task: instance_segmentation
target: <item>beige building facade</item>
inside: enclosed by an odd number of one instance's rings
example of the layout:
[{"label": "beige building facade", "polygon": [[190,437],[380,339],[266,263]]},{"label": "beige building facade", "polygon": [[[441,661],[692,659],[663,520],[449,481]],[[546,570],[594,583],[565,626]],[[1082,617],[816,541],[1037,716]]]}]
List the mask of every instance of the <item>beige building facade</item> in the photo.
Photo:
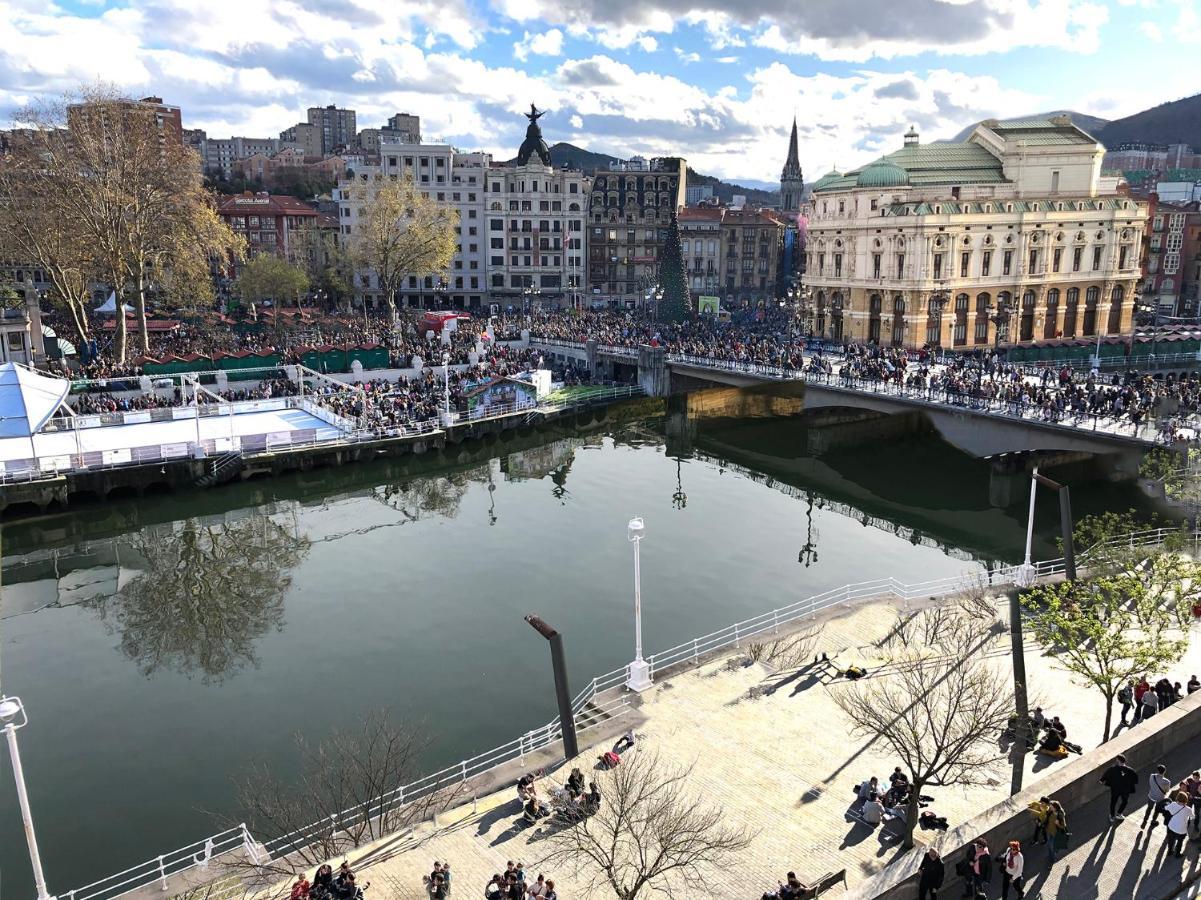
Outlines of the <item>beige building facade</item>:
[{"label": "beige building facade", "polygon": [[1139,246],[1147,215],[1146,206],[1119,191],[1119,179],[1100,175],[1104,147],[1063,117],[979,125],[964,143],[922,145],[911,129],[902,149],[848,173],[833,172],[816,181],[806,210],[809,221],[806,261],[807,311],[815,332],[834,339],[913,348],[927,346],[968,350],[1015,343],[1121,334],[1130,331],[1139,271]]}]

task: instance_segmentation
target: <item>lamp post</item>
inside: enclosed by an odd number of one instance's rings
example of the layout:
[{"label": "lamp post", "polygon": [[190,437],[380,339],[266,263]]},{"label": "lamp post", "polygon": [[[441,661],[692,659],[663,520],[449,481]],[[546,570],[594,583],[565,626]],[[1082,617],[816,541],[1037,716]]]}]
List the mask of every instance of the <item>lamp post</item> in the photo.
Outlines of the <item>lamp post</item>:
[{"label": "lamp post", "polygon": [[635,656],[629,667],[629,676],[626,686],[632,690],[640,692],[651,687],[650,666],[642,657],[641,603],[640,588],[640,542],[644,535],[645,526],[642,517],[634,517],[629,521],[627,533],[628,541],[634,545],[634,601],[635,623]]},{"label": "lamp post", "polygon": [[451,423],[449,381],[450,352],[443,352],[444,378],[444,426],[449,427]]},{"label": "lamp post", "polygon": [[37,894],[38,900],[54,900],[47,889],[34,829],[18,746],[16,734],[17,729],[25,726],[28,721],[23,705],[19,697],[2,697],[0,701],[0,722],[3,726],[8,745],[18,798]]}]

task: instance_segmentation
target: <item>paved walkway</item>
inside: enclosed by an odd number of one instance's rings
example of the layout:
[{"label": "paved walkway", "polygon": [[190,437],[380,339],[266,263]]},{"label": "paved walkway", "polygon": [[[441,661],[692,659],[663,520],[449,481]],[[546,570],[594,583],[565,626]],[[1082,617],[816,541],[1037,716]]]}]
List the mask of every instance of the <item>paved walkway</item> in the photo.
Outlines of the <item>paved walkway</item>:
[{"label": "paved walkway", "polygon": [[[708,872],[704,897],[740,900],[757,897],[792,868],[803,880],[846,866],[851,886],[886,866],[898,852],[894,833],[888,829],[870,830],[846,816],[855,785],[872,774],[884,781],[896,762],[882,745],[847,737],[848,725],[834,699],[847,683],[805,668],[778,673],[746,658],[745,649],[661,682],[643,696],[640,747],[655,748],[666,761],[687,770],[696,796],[723,810],[725,822],[744,826],[756,836],[735,867]],[[389,839],[349,855],[366,879],[385,886],[383,898],[424,898],[420,880],[435,860],[451,862],[457,896],[478,896],[492,873],[504,871],[506,860],[522,861],[536,875],[544,852],[540,830],[516,827],[520,810],[511,787],[419,827],[413,835]],[[916,609],[897,602],[876,602],[836,611],[818,624],[812,652],[827,652],[844,665],[851,660],[870,665],[880,654],[873,644],[895,629],[898,614]],[[1027,667],[1034,694],[1049,711],[1064,716],[1071,739],[1091,748],[1100,741],[1104,709],[1099,693],[1074,685],[1035,649],[1027,650]],[[933,810],[960,824],[1008,795],[1009,772],[1001,766],[987,785],[933,789]],[[1089,851],[1082,846],[1053,870],[1067,898],[1132,896],[1085,886]],[[602,899],[607,894],[590,892],[570,872],[549,871],[563,900]],[[983,652],[990,663],[1009,671],[1008,635],[1001,634]],[[1201,642],[1195,642],[1187,660],[1169,674],[1182,682],[1201,667]],[[1034,754],[1027,759],[1027,786],[1056,764]],[[1073,827],[1087,830],[1091,810],[1070,812]],[[597,750],[590,748],[576,762],[591,776]],[[1127,822],[1117,833],[1122,841],[1132,840],[1138,823]],[[546,779],[557,783],[567,776],[571,764]],[[1118,859],[1129,852],[1116,846],[1107,858]],[[917,842],[939,833],[917,831]],[[1173,761],[1173,775],[1186,763]],[[1164,878],[1176,866],[1166,864]]]},{"label": "paved walkway", "polygon": [[[1135,900],[1165,900],[1176,895],[1201,877],[1201,861],[1198,857],[1199,842],[1191,839],[1186,842],[1184,860],[1168,856],[1165,843],[1166,828],[1161,822],[1153,829],[1141,830],[1145,806],[1139,804],[1128,811],[1126,820],[1116,825],[1109,824],[1108,798],[1106,794],[1082,809],[1067,811],[1075,847],[1050,866],[1045,847],[1027,848],[1027,898],[1062,898],[1076,900],[1099,900],[1111,898],[1131,898]],[[1162,760],[1172,781],[1177,782],[1201,765],[1201,747],[1178,750]],[[1140,772],[1140,789],[1131,801],[1145,801],[1149,772]]]}]

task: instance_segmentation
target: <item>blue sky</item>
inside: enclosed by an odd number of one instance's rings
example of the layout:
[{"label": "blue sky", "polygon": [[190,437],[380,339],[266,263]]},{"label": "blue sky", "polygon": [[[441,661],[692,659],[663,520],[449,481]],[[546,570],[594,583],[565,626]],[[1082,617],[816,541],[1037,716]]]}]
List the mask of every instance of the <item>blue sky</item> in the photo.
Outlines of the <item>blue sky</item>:
[{"label": "blue sky", "polygon": [[681,154],[699,171],[750,184],[777,180],[794,111],[801,127],[801,162],[809,181],[832,168],[858,164],[900,145],[901,135],[912,123],[926,141],[948,137],[975,120],[1067,108],[1112,119],[1198,90],[1193,61],[1201,47],[1201,0],[762,0],[755,4],[725,0],[319,0],[65,0],[0,0],[0,112],[8,119],[23,105],[101,79],[137,96],[153,93],[182,108],[186,127],[203,127],[213,136],[271,136],[303,118],[307,106],[332,103],[357,109],[359,128],[379,125],[395,111],[422,115],[424,135],[509,158],[520,142],[530,101],[549,112],[541,122],[548,142],[563,140],[618,156]]}]

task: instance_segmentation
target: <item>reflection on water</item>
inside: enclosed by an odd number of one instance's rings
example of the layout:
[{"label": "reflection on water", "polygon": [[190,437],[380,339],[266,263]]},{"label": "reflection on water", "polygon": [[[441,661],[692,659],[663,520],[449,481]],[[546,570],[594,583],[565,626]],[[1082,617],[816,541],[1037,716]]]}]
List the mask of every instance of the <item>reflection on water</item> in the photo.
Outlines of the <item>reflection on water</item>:
[{"label": "reflection on water", "polygon": [[[556,710],[544,652],[522,618],[535,611],[567,636],[569,676],[576,687],[630,660],[630,554],[624,527],[631,515],[645,516],[649,533],[642,549],[644,635],[652,652],[850,582],[889,576],[911,583],[979,570],[996,560],[1021,558],[1026,510],[990,507],[987,466],[925,436],[808,457],[803,421],[717,421],[671,439],[660,421],[640,422],[605,433],[515,436],[489,447],[311,472],[202,492],[110,504],[6,525],[2,616],[5,689],[22,694],[34,720],[21,736],[47,864],[60,892],[203,836],[214,824],[197,807],[228,813],[235,807],[229,778],[253,759],[287,760],[298,728],[313,740],[361,725],[365,712],[386,706],[433,722],[429,769],[445,766],[547,721]],[[19,819],[0,815],[0,866],[15,897],[27,886]],[[1093,483],[1072,491],[1078,513],[1137,505],[1128,488]],[[1056,510],[1048,503],[1037,521],[1039,557],[1055,556]],[[0,811],[14,809],[11,779],[0,779]]]},{"label": "reflection on water", "polygon": [[115,594],[95,596],[87,602],[111,633],[119,634],[119,649],[148,677],[164,669],[188,676],[200,674],[205,681],[218,681],[256,662],[254,645],[266,633],[284,628],[284,597],[292,582],[291,571],[308,553],[309,541],[299,533],[295,515],[277,519],[254,513],[236,521],[207,523],[195,518],[185,519],[168,529],[152,529],[129,536],[127,547],[140,571],[125,580]]}]

